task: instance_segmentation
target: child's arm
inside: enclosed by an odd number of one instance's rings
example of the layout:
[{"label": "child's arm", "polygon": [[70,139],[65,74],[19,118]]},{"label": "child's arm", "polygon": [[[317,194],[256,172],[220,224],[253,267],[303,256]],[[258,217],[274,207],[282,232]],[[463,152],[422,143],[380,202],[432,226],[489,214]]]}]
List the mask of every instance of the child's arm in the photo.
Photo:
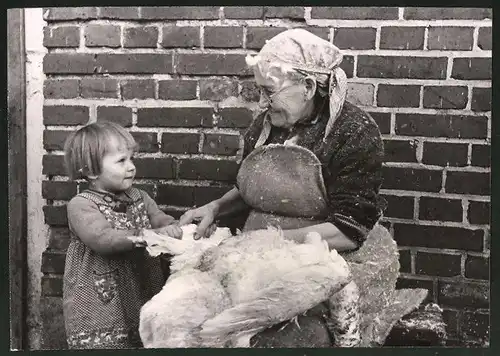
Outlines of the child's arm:
[{"label": "child's arm", "polygon": [[161,211],[156,203],[146,192],[142,191],[143,198],[148,214],[152,228],[157,232],[161,234],[165,234],[177,238],[182,238],[182,229],[179,227],[175,218]]},{"label": "child's arm", "polygon": [[160,209],[156,203],[146,192],[142,191],[143,198],[150,221],[151,225],[153,229],[164,227],[176,223],[175,218],[165,213]]},{"label": "child's arm", "polygon": [[106,255],[133,250],[136,245],[136,241],[140,231],[136,229],[130,230],[124,230],[114,229],[99,210],[96,204],[86,198],[80,197],[75,197],[68,203],[67,208],[68,220],[69,228],[90,248],[99,254]]}]

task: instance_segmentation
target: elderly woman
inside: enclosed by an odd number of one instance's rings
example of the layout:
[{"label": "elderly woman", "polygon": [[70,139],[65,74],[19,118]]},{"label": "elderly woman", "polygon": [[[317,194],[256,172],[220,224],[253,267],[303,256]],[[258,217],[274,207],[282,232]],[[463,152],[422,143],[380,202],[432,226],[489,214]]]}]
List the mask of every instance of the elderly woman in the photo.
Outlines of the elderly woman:
[{"label": "elderly woman", "polygon": [[[283,229],[286,238],[301,243],[308,232],[317,231],[330,247],[348,256],[361,248],[380,216],[383,208],[378,192],[382,182],[383,143],[378,126],[368,114],[346,100],[347,85],[346,74],[339,66],[343,57],[336,46],[302,29],[290,29],[279,34],[267,42],[257,56],[247,56],[247,64],[253,69],[256,83],[261,90],[260,105],[261,109],[244,135],[244,152],[235,187],[220,198],[196,209],[187,211],[180,219],[180,225],[200,220],[197,231],[198,238],[207,235],[213,222],[220,216],[252,208],[243,230],[263,229],[269,224],[278,225]],[[352,305],[335,305],[335,297],[330,302],[329,311],[321,308],[297,319],[298,325],[291,323],[268,331],[265,337],[257,338],[261,346],[328,346],[327,328],[337,346],[356,346],[360,340],[358,302],[359,294],[355,283],[350,283],[343,293],[351,296]],[[297,335],[290,344],[279,330],[285,327],[302,331],[303,341],[297,341]],[[270,340],[282,337],[282,342],[274,345]],[[287,335],[295,335],[291,329]]]}]

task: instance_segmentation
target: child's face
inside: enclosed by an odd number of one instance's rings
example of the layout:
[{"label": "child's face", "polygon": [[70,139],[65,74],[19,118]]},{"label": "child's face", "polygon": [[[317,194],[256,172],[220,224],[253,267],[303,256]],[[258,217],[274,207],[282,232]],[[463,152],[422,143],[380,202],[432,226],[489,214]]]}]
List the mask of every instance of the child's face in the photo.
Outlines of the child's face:
[{"label": "child's face", "polygon": [[102,158],[102,166],[101,173],[94,181],[94,188],[96,189],[114,193],[124,191],[131,187],[136,173],[136,168],[132,161],[133,150],[128,149],[115,138],[112,138],[110,144],[110,148],[106,155]]}]

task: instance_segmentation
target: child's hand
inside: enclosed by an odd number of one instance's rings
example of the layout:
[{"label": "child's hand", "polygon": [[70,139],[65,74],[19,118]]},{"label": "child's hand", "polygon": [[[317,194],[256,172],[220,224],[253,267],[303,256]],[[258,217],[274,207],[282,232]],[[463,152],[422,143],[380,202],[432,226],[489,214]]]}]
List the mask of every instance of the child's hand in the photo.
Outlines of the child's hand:
[{"label": "child's hand", "polygon": [[175,223],[156,229],[155,228],[155,232],[179,239],[182,239],[183,232],[182,230],[177,223]]},{"label": "child's hand", "polygon": [[134,246],[137,247],[146,247],[147,245],[147,243],[142,236],[142,234],[138,236],[129,236],[128,239],[133,242]]}]

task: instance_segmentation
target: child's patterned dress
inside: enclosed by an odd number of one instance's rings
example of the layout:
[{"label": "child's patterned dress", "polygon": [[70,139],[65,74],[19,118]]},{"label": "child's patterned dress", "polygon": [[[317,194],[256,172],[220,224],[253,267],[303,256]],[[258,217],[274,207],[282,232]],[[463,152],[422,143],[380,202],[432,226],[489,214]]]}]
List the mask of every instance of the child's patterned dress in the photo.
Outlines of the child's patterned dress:
[{"label": "child's patterned dress", "polygon": [[[68,346],[73,349],[120,348],[134,348],[142,346],[138,332],[139,316],[141,306],[161,290],[165,281],[159,258],[151,258],[143,248],[136,248],[132,251],[105,256],[96,253],[87,246],[71,230],[71,240],[67,252],[64,278],[63,297],[64,314]],[[125,201],[114,196],[90,190],[86,190],[77,196],[88,199],[88,205],[98,209],[114,229],[132,230],[151,227],[147,202],[153,200],[147,196],[148,200],[144,199],[145,192],[131,187],[124,195],[128,197]]]}]

